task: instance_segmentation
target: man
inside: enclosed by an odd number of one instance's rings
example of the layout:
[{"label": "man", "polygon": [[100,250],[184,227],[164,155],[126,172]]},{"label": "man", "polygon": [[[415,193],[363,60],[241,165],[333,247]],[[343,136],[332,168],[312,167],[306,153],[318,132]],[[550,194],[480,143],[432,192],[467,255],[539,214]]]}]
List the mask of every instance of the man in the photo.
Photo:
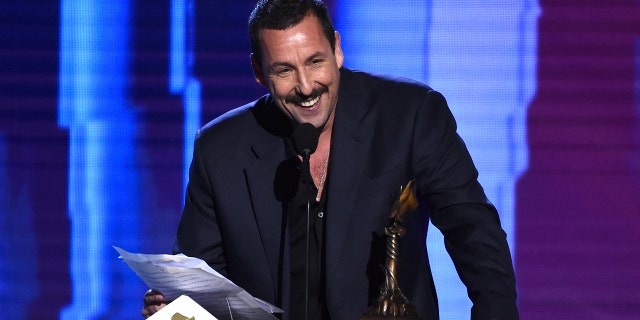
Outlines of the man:
[{"label": "man", "polygon": [[[283,319],[357,320],[367,308],[375,302],[384,279],[385,241],[384,234],[393,202],[402,186],[414,179],[421,208],[407,215],[404,221],[406,233],[401,239],[401,256],[398,273],[400,287],[423,319],[438,319],[437,300],[426,251],[425,240],[429,217],[444,235],[446,246],[473,303],[472,319],[517,319],[515,279],[508,246],[495,209],[487,200],[477,180],[477,172],[463,142],[457,134],[455,122],[442,95],[422,84],[378,77],[344,68],[339,34],[334,31],[324,5],[318,0],[261,0],[251,14],[249,26],[253,54],[251,60],[256,80],[270,91],[268,95],[215,119],[200,130],[196,139],[185,206],[178,229],[174,251],[201,258],[253,295],[283,308]],[[309,157],[312,184],[300,168],[301,159],[290,138],[294,129],[300,123],[311,123],[319,132],[317,149]],[[151,290],[145,297],[143,315],[148,316],[164,306],[163,295]],[[311,238],[308,262],[305,238],[308,231]],[[308,230],[306,223],[307,208],[311,213]]]}]

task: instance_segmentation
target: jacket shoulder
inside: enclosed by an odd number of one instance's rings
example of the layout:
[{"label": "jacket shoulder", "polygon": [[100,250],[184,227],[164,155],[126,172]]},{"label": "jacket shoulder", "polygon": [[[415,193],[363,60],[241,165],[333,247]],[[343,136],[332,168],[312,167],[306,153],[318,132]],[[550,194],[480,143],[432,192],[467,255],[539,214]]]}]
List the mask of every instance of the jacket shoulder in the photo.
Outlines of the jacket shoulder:
[{"label": "jacket shoulder", "polygon": [[345,104],[357,106],[368,109],[366,112],[374,111],[384,114],[391,114],[406,113],[413,114],[421,109],[432,109],[427,112],[443,112],[448,113],[448,106],[444,97],[441,93],[435,90],[430,86],[412,79],[383,75],[379,75],[345,69],[342,74],[341,89],[346,92],[340,97],[349,102]]},{"label": "jacket shoulder", "polygon": [[251,123],[253,122],[251,109],[261,104],[264,104],[265,96],[259,99],[251,102],[239,107],[232,109],[213,119],[207,123],[198,130],[197,137],[200,139],[206,139],[211,136],[224,135],[233,135],[249,128]]}]

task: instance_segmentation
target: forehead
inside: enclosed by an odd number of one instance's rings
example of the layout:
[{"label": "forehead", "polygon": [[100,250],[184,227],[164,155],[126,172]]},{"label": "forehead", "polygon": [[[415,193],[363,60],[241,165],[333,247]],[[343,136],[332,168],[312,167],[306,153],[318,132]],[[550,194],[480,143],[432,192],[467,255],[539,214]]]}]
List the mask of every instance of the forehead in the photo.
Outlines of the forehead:
[{"label": "forehead", "polygon": [[325,36],[321,25],[318,19],[314,15],[309,15],[296,25],[290,28],[284,30],[264,29],[260,29],[260,40],[263,54],[266,58],[283,55],[299,54],[305,51],[330,51],[330,45],[329,41]]}]

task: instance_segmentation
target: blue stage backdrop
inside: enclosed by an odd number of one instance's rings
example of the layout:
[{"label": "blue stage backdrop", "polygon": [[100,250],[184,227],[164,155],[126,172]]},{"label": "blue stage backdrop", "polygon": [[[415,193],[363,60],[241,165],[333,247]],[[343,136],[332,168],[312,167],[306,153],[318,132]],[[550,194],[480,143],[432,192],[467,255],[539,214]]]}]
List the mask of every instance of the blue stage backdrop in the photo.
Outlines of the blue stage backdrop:
[{"label": "blue stage backdrop", "polygon": [[[117,257],[113,245],[135,252],[169,254],[180,213],[195,132],[201,125],[228,110],[267,93],[254,82],[250,64],[246,18],[256,1],[134,0],[3,1],[0,5],[0,262],[0,316],[15,319],[140,319],[141,299],[147,288]],[[636,0],[585,1],[569,0],[454,1],[434,0],[332,0],[327,2],[342,40],[346,67],[410,78],[426,83],[445,94],[478,169],[483,186],[498,210],[512,250],[518,279],[519,303],[522,319],[636,319],[640,305],[640,146],[640,3]],[[442,237],[432,226],[427,244],[437,287],[441,319],[469,319],[470,302],[445,250]]]}]

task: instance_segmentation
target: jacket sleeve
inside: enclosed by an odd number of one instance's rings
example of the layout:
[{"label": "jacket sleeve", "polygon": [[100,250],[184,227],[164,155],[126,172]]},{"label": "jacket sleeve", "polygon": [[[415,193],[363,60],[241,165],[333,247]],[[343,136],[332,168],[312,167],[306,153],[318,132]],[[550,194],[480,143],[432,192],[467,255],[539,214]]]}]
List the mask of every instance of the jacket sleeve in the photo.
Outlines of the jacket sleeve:
[{"label": "jacket sleeve", "polygon": [[469,297],[473,303],[472,312],[472,319],[519,319],[516,301],[515,277],[505,233],[501,227],[498,214],[494,206],[489,203],[482,188],[477,180],[478,174],[466,147],[456,132],[456,123],[443,96],[435,91],[430,91],[426,96],[414,123],[413,151],[414,149],[413,166],[417,179],[418,194],[428,204],[432,223],[444,234],[445,246],[454,263],[459,276],[467,288]]},{"label": "jacket sleeve", "polygon": [[193,157],[189,172],[189,181],[186,192],[185,201],[173,248],[173,253],[180,253],[202,259],[219,272],[226,276],[226,266],[223,247],[222,238],[217,220],[213,193],[203,155],[201,143],[201,137],[200,132],[195,140]]}]

